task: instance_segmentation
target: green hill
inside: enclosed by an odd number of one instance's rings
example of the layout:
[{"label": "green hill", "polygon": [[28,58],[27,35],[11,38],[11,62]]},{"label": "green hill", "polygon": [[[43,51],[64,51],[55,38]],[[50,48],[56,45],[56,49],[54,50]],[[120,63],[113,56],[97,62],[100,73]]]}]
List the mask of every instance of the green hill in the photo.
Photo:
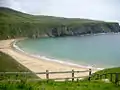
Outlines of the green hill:
[{"label": "green hill", "polygon": [[[16,61],[11,57],[1,52],[0,53],[0,72],[31,72],[31,71]],[[16,75],[10,75],[12,74],[5,75],[0,73],[0,80],[16,79],[22,79],[24,78],[25,80],[26,77],[29,78],[37,78],[37,76],[33,74],[28,75],[25,77],[24,75],[18,75],[18,77],[16,78]]]},{"label": "green hill", "polygon": [[[115,67],[113,68],[109,68],[102,70],[99,71],[94,73],[92,76],[92,79],[98,79],[96,80],[102,79],[100,78],[104,79],[108,79],[111,80],[111,73],[112,75],[112,82],[115,82],[116,77],[116,73],[119,73],[118,78],[119,82],[120,80],[120,67]],[[105,77],[105,75],[106,75],[106,76]],[[101,75],[101,78],[100,77]]]},{"label": "green hill", "polygon": [[113,73],[118,73],[116,72],[120,73],[120,67],[117,67],[113,68],[109,68],[102,70],[99,71],[94,74],[100,74]]},{"label": "green hill", "polygon": [[0,72],[24,72],[29,71],[29,70],[20,64],[11,57],[1,52],[0,53]]},{"label": "green hill", "polygon": [[57,37],[62,36],[73,36],[84,34],[100,33],[115,32],[119,32],[120,30],[119,24],[114,22],[107,22],[92,20],[87,19],[71,18],[56,17],[50,16],[38,15],[40,16],[31,15],[27,14],[17,11],[13,10],[8,8],[0,7],[0,39],[16,38],[19,37],[28,37],[37,38],[43,36]]},{"label": "green hill", "polygon": [[1,23],[3,20],[9,23],[8,19],[12,21],[12,24],[14,22],[18,23],[16,22],[29,22],[33,23],[31,22],[36,23],[50,23],[48,24],[55,23],[53,24],[62,23],[68,24],[71,23],[75,23],[73,22],[78,23],[88,22],[86,23],[91,22],[99,22],[101,21],[97,21],[86,19],[69,18],[57,17],[50,16],[38,15],[40,16],[36,15],[37,16],[27,14],[17,11],[13,10],[8,8],[0,7],[0,15],[1,19],[0,17],[1,20],[2,18]]}]

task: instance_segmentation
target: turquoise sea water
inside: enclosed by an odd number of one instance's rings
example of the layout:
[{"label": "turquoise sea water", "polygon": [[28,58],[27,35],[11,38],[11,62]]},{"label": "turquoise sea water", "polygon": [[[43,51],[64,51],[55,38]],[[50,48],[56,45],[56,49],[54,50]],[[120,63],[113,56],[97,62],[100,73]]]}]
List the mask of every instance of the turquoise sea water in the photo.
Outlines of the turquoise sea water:
[{"label": "turquoise sea water", "polygon": [[95,35],[85,36],[71,37],[53,38],[49,38],[33,39],[29,39],[18,42],[17,43],[17,44],[20,48],[26,52],[31,53],[29,54],[33,54],[37,56],[39,55],[44,56],[45,56],[48,58],[55,59],[59,60],[73,63],[81,65],[90,66],[92,66],[102,68],[117,66],[120,66],[120,34],[107,34],[105,35]]}]

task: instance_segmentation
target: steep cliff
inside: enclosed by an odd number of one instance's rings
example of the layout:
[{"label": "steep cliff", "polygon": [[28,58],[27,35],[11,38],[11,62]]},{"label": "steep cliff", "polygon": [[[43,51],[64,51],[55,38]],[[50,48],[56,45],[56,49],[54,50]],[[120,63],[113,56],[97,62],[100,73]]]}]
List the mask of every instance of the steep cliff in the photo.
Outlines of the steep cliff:
[{"label": "steep cliff", "polygon": [[64,36],[75,36],[85,34],[101,33],[114,32],[118,32],[120,31],[120,27],[118,23],[108,22],[99,21],[86,19],[72,18],[53,17],[51,16],[35,16],[23,13],[7,8],[0,7],[0,39],[16,38],[19,37],[28,37],[37,38],[43,36],[57,37]]},{"label": "steep cliff", "polygon": [[85,23],[81,25],[77,26],[68,26],[64,25],[57,27],[56,27],[52,29],[47,32],[47,35],[53,37],[68,36],[75,36],[84,34],[88,34],[103,33],[114,32],[115,33],[120,32],[120,27],[118,23],[107,23],[103,22],[105,23],[101,22],[103,23]]}]

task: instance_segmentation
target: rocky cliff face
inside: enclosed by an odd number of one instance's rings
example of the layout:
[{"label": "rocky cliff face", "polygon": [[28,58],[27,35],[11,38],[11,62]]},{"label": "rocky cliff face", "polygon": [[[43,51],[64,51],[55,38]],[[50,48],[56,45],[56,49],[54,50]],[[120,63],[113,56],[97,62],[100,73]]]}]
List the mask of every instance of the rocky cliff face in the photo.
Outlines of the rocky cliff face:
[{"label": "rocky cliff face", "polygon": [[49,26],[45,24],[43,28],[43,25],[39,23],[35,24],[37,23],[12,23],[14,24],[6,23],[0,23],[0,40],[3,39],[7,39],[23,37],[37,38],[42,37],[55,37],[72,36],[76,36],[88,34],[105,33],[113,32],[115,33],[120,32],[120,27],[118,23],[111,23],[105,22],[97,23],[93,23],[89,22],[91,23],[83,23],[75,24],[77,23],[73,24],[74,23],[70,24],[64,24],[64,25],[61,23],[57,25],[55,25]]},{"label": "rocky cliff face", "polygon": [[85,24],[74,26],[69,26],[63,25],[56,27],[54,27],[46,31],[46,34],[51,37],[55,37],[68,36],[75,36],[87,34],[92,34],[101,33],[105,33],[114,32],[115,33],[120,32],[120,27],[118,23],[88,23],[90,24]]}]

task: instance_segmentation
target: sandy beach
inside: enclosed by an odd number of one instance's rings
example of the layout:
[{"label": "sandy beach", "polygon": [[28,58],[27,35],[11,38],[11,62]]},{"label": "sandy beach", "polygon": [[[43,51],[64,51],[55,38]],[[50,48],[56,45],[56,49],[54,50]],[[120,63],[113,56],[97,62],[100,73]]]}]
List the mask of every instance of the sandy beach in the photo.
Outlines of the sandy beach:
[{"label": "sandy beach", "polygon": [[[77,70],[81,71],[88,70],[88,68],[79,67],[75,66],[68,65],[55,62],[43,60],[39,58],[37,58],[27,55],[26,54],[19,51],[15,50],[15,48],[11,47],[12,43],[16,40],[15,39],[12,39],[8,40],[1,40],[0,43],[0,51],[9,55],[13,58],[18,62],[21,64],[26,67],[33,72],[45,72],[46,70],[53,71],[66,71]],[[71,77],[71,74],[53,74],[49,76],[51,77],[49,78],[60,78],[67,77]],[[84,73],[75,74],[75,76],[87,76],[88,74],[88,72],[84,72]],[[44,79],[45,77],[45,75],[36,75],[39,76],[39,77]]]}]

